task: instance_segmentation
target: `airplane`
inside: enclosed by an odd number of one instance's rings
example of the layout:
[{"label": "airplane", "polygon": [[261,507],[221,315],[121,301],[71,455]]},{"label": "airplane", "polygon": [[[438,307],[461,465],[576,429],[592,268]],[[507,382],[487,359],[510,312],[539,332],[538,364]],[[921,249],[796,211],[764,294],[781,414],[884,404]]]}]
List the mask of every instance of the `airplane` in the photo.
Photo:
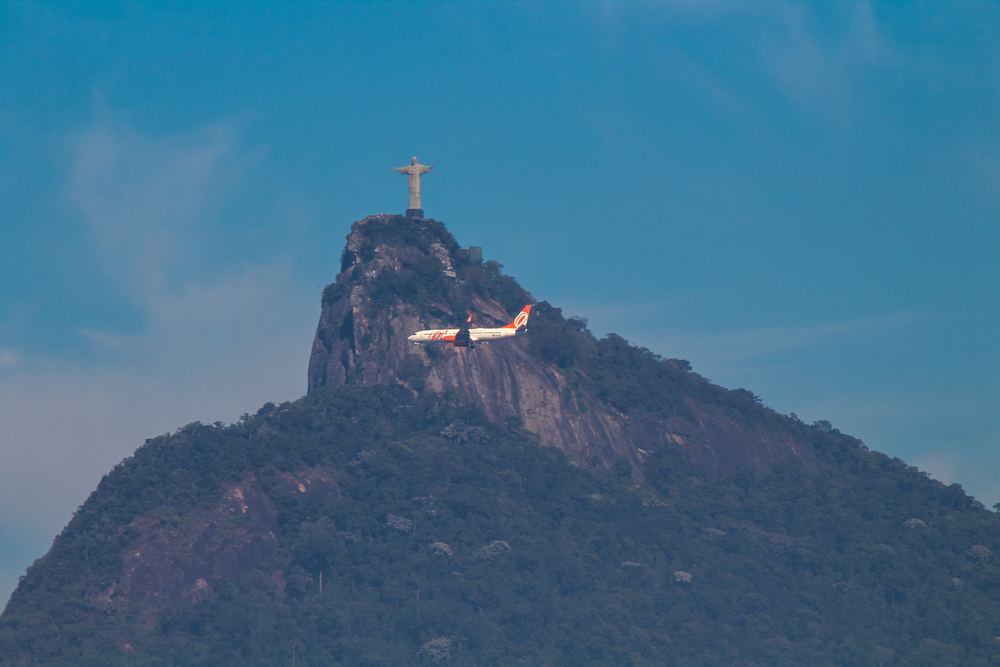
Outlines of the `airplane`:
[{"label": "airplane", "polygon": [[438,342],[451,343],[456,347],[474,347],[475,343],[483,343],[516,336],[523,334],[527,329],[527,325],[531,310],[531,304],[526,304],[511,323],[501,327],[491,328],[471,328],[473,317],[471,312],[461,328],[422,330],[407,337],[410,341],[421,344]]}]

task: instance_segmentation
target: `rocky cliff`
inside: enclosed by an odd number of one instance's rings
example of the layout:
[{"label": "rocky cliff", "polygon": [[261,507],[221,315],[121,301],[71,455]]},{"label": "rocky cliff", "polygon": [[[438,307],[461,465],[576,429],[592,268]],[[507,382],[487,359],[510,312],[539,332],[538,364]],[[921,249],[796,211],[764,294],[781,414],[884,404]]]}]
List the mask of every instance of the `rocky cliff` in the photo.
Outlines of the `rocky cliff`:
[{"label": "rocky cliff", "polygon": [[692,665],[934,665],[986,667],[1000,661],[1000,519],[954,485],[946,487],[899,460],[881,455],[824,423],[808,425],[765,408],[749,391],[716,387],[679,360],[664,359],[612,335],[596,340],[582,323],[543,301],[536,304],[527,336],[470,349],[413,345],[405,339],[415,329],[456,324],[470,307],[484,324],[505,323],[531,296],[496,265],[460,247],[439,222],[377,215],[352,226],[337,281],[326,289],[309,368],[309,394],[294,402],[267,405],[229,425],[192,424],[147,442],[107,474],[43,557],[30,566],[0,617],[0,664],[21,667],[352,665]]},{"label": "rocky cliff", "polygon": [[414,390],[456,394],[498,423],[515,423],[536,434],[544,445],[558,447],[577,463],[609,467],[624,460],[640,475],[645,451],[663,444],[675,445],[710,476],[745,468],[762,470],[782,461],[796,460],[808,466],[811,456],[791,427],[746,396],[716,387],[688,369],[685,362],[655,359],[651,354],[616,359],[621,374],[644,372],[628,363],[655,364],[659,382],[680,388],[651,409],[607,400],[608,388],[590,372],[588,361],[603,351],[575,321],[568,327],[560,312],[544,303],[535,310],[527,337],[467,349],[448,346],[422,346],[409,342],[406,336],[420,329],[458,326],[470,309],[481,327],[506,324],[532,296],[491,262],[482,263],[475,254],[463,249],[439,221],[382,215],[355,222],[348,236],[337,281],[326,288],[309,366],[309,392],[325,386],[402,384]]}]

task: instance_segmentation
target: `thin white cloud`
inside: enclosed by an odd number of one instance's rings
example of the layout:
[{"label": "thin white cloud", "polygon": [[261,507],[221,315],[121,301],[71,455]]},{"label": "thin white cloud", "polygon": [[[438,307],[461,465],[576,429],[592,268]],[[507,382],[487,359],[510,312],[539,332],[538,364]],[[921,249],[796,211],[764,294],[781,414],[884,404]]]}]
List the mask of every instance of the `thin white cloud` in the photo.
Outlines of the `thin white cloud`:
[{"label": "thin white cloud", "polygon": [[764,358],[774,354],[805,349],[816,346],[847,340],[882,336],[916,321],[919,317],[909,311],[881,315],[800,325],[761,327],[715,332],[681,332],[674,334],[661,334],[651,337],[651,343],[655,345],[655,349],[671,356],[675,356],[673,351],[686,352],[693,358],[710,360],[714,365],[729,364]]},{"label": "thin white cloud", "polygon": [[604,2],[593,5],[592,15],[600,40],[610,48],[619,48],[632,42],[637,27],[657,23],[696,23],[709,30],[735,31],[747,60],[740,63],[738,78],[734,79],[719,62],[707,62],[691,47],[685,51],[673,50],[659,67],[668,77],[690,86],[714,104],[744,118],[749,114],[750,105],[746,99],[745,66],[753,67],[766,84],[795,105],[844,121],[849,119],[857,105],[858,79],[868,70],[898,62],[896,51],[881,28],[870,3],[863,2],[817,6],[793,2],[765,2],[745,3],[687,0],[650,0],[636,3]]},{"label": "thin white cloud", "polygon": [[[144,325],[137,333],[79,328],[79,333],[90,345],[89,361],[21,360],[12,351],[0,350],[0,366],[8,367],[0,377],[0,523],[22,534],[54,536],[107,471],[149,438],[194,421],[230,421],[268,401],[291,400],[304,394],[307,362],[318,303],[317,290],[296,280],[293,257],[274,257],[260,263],[195,271],[188,262],[189,248],[197,247],[217,222],[215,215],[239,187],[240,163],[251,153],[231,122],[168,137],[146,136],[105,116],[72,140],[66,194],[116,287],[141,314]],[[13,585],[0,580],[0,592]]]},{"label": "thin white cloud", "polygon": [[[664,301],[637,303],[618,302],[608,303],[570,303],[563,311],[565,316],[579,315],[587,319],[596,335],[628,329],[634,341],[666,356],[684,358],[714,367],[729,366],[733,364],[764,359],[778,353],[801,350],[825,344],[883,336],[920,320],[920,315],[907,311],[807,324],[741,328],[721,331],[685,331],[664,323],[670,319],[669,310],[677,305]],[[638,324],[643,322],[654,322],[653,326]]]},{"label": "thin white cloud", "polygon": [[250,152],[239,141],[238,122],[226,122],[171,136],[153,137],[142,135],[124,123],[117,122],[105,111],[96,122],[70,141],[67,195],[72,206],[89,229],[92,241],[105,258],[105,268],[129,295],[140,300],[149,299],[170,288],[171,274],[184,267],[192,249],[207,236],[207,220],[231,194],[250,159]]},{"label": "thin white cloud", "polygon": [[846,25],[842,30],[820,30],[821,23],[808,6],[799,4],[774,5],[778,10],[771,15],[773,19],[757,35],[764,71],[780,91],[797,103],[835,110],[840,117],[849,116],[854,102],[854,81],[865,69],[894,61],[893,51],[880,30],[869,3],[859,2],[845,5]]},{"label": "thin white cloud", "polygon": [[288,271],[278,266],[247,271],[177,296],[157,312],[148,331],[116,345],[111,358],[95,366],[51,362],[23,367],[0,378],[0,421],[4,426],[2,447],[4,463],[0,468],[0,520],[18,526],[45,525],[53,535],[105,472],[149,438],[195,420],[228,422],[270,400],[290,400],[304,393],[306,365],[315,306],[296,289]]},{"label": "thin white cloud", "polygon": [[574,301],[571,297],[556,299],[553,304],[561,308],[564,317],[582,317],[594,323],[596,335],[601,335],[616,328],[606,328],[613,323],[617,323],[620,330],[625,322],[630,325],[634,322],[658,317],[675,305],[676,301],[668,300],[658,300],[638,302],[616,301],[599,303]]}]

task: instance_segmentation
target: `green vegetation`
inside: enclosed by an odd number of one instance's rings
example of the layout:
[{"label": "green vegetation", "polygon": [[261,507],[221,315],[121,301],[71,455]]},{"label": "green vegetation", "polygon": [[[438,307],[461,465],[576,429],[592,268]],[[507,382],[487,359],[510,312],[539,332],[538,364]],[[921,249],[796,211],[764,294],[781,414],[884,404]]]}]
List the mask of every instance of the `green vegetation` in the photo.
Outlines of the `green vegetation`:
[{"label": "green vegetation", "polygon": [[[627,475],[582,471],[523,432],[497,427],[471,411],[443,400],[416,399],[404,390],[341,388],[280,406],[271,405],[229,427],[192,425],[149,442],[107,476],[45,557],[29,571],[0,622],[0,649],[5,665],[393,665],[448,663],[462,665],[837,665],[884,664],[996,665],[1000,588],[1000,569],[987,553],[997,550],[998,520],[954,487],[946,487],[833,431],[803,427],[829,466],[812,475],[797,466],[707,483],[671,447],[649,453],[644,486],[632,486]],[[107,605],[94,601],[123,575],[123,557],[151,531],[186,525],[216,510],[232,486],[250,480],[268,500],[276,518],[275,549],[227,577],[211,579],[211,596],[164,602],[136,592],[112,595]],[[288,482],[320,470],[337,493],[300,493]],[[217,521],[220,531],[239,531],[239,517]],[[221,545],[234,536],[209,534]]]},{"label": "green vegetation", "polygon": [[473,263],[460,265],[460,276],[470,298],[472,295],[495,299],[510,313],[517,313],[524,304],[534,301],[531,294],[525,290],[511,277],[503,273],[503,265],[490,259],[480,264]]},{"label": "green vegetation", "polygon": [[[357,256],[366,264],[375,260],[378,247],[392,247],[394,261],[399,263],[391,269],[376,269],[367,286],[374,310],[386,309],[399,302],[417,304],[422,308],[457,314],[465,313],[476,296],[495,299],[510,312],[517,312],[524,304],[532,301],[531,295],[517,284],[513,278],[504,274],[502,265],[492,260],[481,262],[469,261],[468,253],[459,249],[458,244],[441,223],[427,219],[418,223],[402,217],[386,217],[364,223]],[[346,273],[324,290],[323,305],[330,305],[346,295],[348,282],[358,278],[349,271],[354,264],[355,254],[346,249],[341,259],[341,271]],[[448,252],[457,275],[455,279],[443,279],[441,259],[431,250],[435,243]]]},{"label": "green vegetation", "polygon": [[544,301],[535,305],[532,315],[531,335],[528,339],[529,350],[542,361],[553,364],[566,371],[571,379],[579,380],[597,388],[598,398],[624,413],[657,417],[688,414],[685,399],[695,399],[718,407],[743,424],[771,424],[798,433],[805,430],[801,423],[791,420],[760,405],[760,399],[746,389],[729,390],[711,383],[691,370],[689,361],[674,359],[666,359],[645,348],[635,346],[613,333],[597,340],[587,328],[585,320],[573,317],[565,318],[560,309]]},{"label": "green vegetation", "polygon": [[[809,425],[766,408],[750,390],[725,390],[693,372],[687,361],[661,358],[613,334],[597,340],[583,321],[541,301],[534,308],[525,350],[559,372],[587,410],[610,410],[656,432],[641,444],[645,462],[638,476],[624,459],[604,471],[579,468],[510,423],[500,427],[449,395],[414,394],[400,387],[316,389],[306,398],[279,406],[271,404],[229,426],[193,424],[147,443],[105,477],[46,555],[30,569],[0,619],[0,661],[3,665],[168,666],[582,665],[683,666],[1000,665],[1000,519],[954,485],[945,487],[904,463],[873,452],[824,421]],[[385,217],[368,220],[342,259],[342,276],[324,291],[323,305],[337,307],[356,284],[370,297],[370,314],[401,307],[441,319],[463,312],[476,298],[492,299],[512,313],[534,299],[494,262],[469,261],[440,223]],[[751,427],[758,443],[789,437],[803,452],[801,459],[728,471],[711,480],[661,435],[668,422],[717,426],[737,449]],[[423,389],[427,370],[420,358],[409,355],[392,369],[411,387]],[[344,308],[326,335],[354,340],[354,312]],[[446,248],[458,277],[444,278],[436,243]],[[430,360],[446,353],[429,347]]]}]

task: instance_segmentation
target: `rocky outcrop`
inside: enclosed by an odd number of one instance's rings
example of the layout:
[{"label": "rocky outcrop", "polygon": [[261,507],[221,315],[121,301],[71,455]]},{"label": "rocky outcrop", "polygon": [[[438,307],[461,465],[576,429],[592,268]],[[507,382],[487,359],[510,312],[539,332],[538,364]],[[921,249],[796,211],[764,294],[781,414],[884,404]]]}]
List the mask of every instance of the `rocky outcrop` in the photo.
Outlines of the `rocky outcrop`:
[{"label": "rocky outcrop", "polygon": [[[309,365],[309,392],[328,385],[351,384],[377,385],[399,383],[420,391],[451,392],[481,409],[491,420],[501,423],[514,422],[537,434],[543,443],[561,448],[578,462],[595,460],[610,465],[621,457],[637,463],[640,455],[631,444],[624,416],[608,409],[588,410],[589,405],[601,405],[593,394],[572,388],[561,370],[532,358],[523,339],[469,349],[420,347],[407,340],[407,336],[420,329],[454,326],[464,318],[460,301],[465,294],[482,327],[510,322],[513,314],[490,293],[464,289],[471,267],[458,246],[439,222],[376,215],[355,224],[348,238],[343,269],[335,284],[327,289],[322,309]],[[385,294],[395,274],[405,274],[404,281],[418,279],[428,281],[427,302],[417,302],[403,294]],[[401,224],[412,227],[418,238],[398,233]],[[409,274],[417,268],[418,278]],[[456,271],[456,279],[446,273]]]},{"label": "rocky outcrop", "polygon": [[183,523],[156,516],[141,516],[133,520],[128,527],[138,535],[132,546],[124,552],[121,578],[102,595],[102,601],[108,604],[130,601],[139,596],[158,600],[158,604],[185,599],[195,601],[214,595],[213,585],[251,569],[272,554],[277,541],[276,512],[271,502],[260,490],[252,477],[228,488],[217,507],[185,517]]},{"label": "rocky outcrop", "polygon": [[763,428],[710,402],[683,396],[654,415],[630,415],[601,399],[601,388],[578,370],[569,371],[539,358],[525,337],[470,349],[415,345],[406,338],[416,330],[457,326],[471,307],[480,326],[504,325],[531,296],[510,279],[463,250],[440,222],[381,215],[355,222],[348,237],[337,281],[326,289],[309,365],[309,392],[331,385],[351,384],[378,385],[400,383],[416,391],[447,392],[480,409],[494,422],[519,425],[537,435],[542,444],[559,448],[578,464],[609,467],[624,459],[640,477],[644,456],[651,447],[666,446],[680,448],[689,460],[712,475],[743,468],[765,469],[777,461],[809,458],[792,435],[783,429]]},{"label": "rocky outcrop", "polygon": [[[91,602],[103,608],[122,607],[140,601],[146,610],[155,611],[167,605],[184,601],[197,602],[212,598],[219,582],[235,579],[252,570],[272,556],[281,537],[276,506],[262,490],[255,476],[251,475],[238,483],[227,486],[215,507],[195,511],[181,516],[166,514],[159,510],[136,517],[127,525],[127,532],[135,537],[123,553],[120,575],[104,589],[91,596]],[[330,473],[323,469],[307,469],[279,475],[287,493],[309,496],[316,505],[330,506],[340,497],[340,490]]]},{"label": "rocky outcrop", "polygon": [[[147,442],[106,476],[45,555],[29,569],[0,617],[0,663],[11,666],[321,664],[661,664],[692,659],[708,664],[822,665],[835,655],[845,664],[869,664],[871,655],[891,656],[896,664],[986,665],[994,654],[995,618],[999,617],[997,517],[972,499],[826,426],[810,427],[766,409],[750,392],[714,386],[680,361],[661,358],[612,336],[596,341],[580,323],[540,301],[526,337],[473,349],[411,346],[405,336],[414,329],[456,323],[470,304],[487,323],[503,322],[530,297],[509,278],[459,247],[439,223],[381,217],[358,223],[352,231],[338,281],[326,290],[310,368],[310,396],[280,405],[268,404],[228,426],[192,424]],[[578,468],[535,441],[565,451]]]}]

